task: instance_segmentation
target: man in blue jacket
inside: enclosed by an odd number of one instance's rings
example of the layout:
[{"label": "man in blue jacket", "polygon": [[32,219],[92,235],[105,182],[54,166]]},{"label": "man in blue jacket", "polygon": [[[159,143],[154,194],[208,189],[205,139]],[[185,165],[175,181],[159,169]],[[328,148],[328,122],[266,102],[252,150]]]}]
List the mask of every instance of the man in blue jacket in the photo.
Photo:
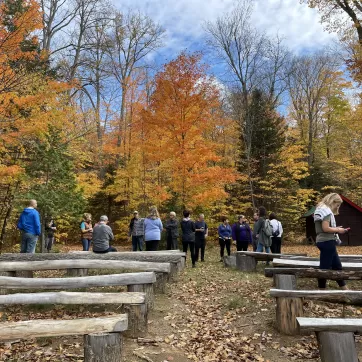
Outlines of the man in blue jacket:
[{"label": "man in blue jacket", "polygon": [[40,218],[38,211],[36,210],[37,204],[37,200],[30,200],[28,207],[24,209],[20,217],[17,225],[18,229],[22,231],[21,249],[21,253],[34,253],[35,251],[36,245],[38,238],[41,233],[41,229]]}]

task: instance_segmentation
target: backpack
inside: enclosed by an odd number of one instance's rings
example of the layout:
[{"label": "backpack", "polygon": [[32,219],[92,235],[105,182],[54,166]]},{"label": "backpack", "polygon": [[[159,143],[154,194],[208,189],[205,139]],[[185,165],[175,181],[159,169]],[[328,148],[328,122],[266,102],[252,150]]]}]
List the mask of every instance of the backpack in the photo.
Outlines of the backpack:
[{"label": "backpack", "polygon": [[267,220],[264,221],[263,229],[262,229],[264,233],[267,237],[272,237],[273,235],[273,228],[270,222],[271,221],[267,219]]},{"label": "backpack", "polygon": [[277,220],[277,223],[278,227],[276,231],[273,231],[272,236],[274,237],[278,237],[279,233],[280,233],[279,228],[279,223]]}]

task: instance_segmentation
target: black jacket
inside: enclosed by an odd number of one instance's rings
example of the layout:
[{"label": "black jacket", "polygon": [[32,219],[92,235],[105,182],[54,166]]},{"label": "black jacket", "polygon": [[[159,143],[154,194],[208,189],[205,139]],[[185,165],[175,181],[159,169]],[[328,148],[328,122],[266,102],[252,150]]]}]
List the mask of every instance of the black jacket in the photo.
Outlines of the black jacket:
[{"label": "black jacket", "polygon": [[183,219],[181,223],[182,237],[182,242],[195,242],[195,225],[193,221],[191,220],[187,220]]},{"label": "black jacket", "polygon": [[178,238],[179,234],[179,223],[177,219],[168,219],[165,224],[165,228],[167,232],[167,237],[176,238]]}]

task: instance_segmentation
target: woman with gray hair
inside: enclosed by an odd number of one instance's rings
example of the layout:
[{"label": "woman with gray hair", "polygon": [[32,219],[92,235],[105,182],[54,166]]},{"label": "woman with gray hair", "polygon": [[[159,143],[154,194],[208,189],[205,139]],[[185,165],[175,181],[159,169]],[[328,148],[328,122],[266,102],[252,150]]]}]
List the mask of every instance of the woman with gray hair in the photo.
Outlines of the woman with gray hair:
[{"label": "woman with gray hair", "polygon": [[166,222],[165,227],[167,235],[166,242],[167,240],[167,245],[166,249],[169,250],[177,250],[178,248],[179,227],[179,223],[176,217],[176,213],[172,211],[169,215],[169,218]]},{"label": "woman with gray hair", "polygon": [[158,211],[156,206],[151,206],[149,214],[146,219],[145,217],[144,224],[144,237],[146,245],[146,251],[157,251],[159,242],[161,239],[161,233],[163,229],[163,225],[160,219]]}]

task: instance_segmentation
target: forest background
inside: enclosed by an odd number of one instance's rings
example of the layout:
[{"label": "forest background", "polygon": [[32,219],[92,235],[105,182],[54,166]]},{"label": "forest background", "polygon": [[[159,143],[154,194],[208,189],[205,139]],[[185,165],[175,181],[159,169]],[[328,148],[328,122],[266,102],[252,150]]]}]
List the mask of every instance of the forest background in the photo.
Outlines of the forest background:
[{"label": "forest background", "polygon": [[[251,218],[255,209],[261,205],[276,213],[283,223],[288,240],[297,241],[304,232],[300,216],[326,192],[339,191],[358,204],[362,205],[362,106],[360,93],[362,28],[362,1],[331,1],[327,0],[303,1],[319,10],[327,30],[338,32],[339,43],[319,51],[296,55],[288,49],[281,35],[272,36],[255,27],[252,21],[253,0],[242,0],[216,20],[204,24],[205,49],[195,52],[184,51],[162,65],[154,61],[154,54],[164,46],[165,28],[138,10],[120,11],[105,0],[2,0],[0,6],[0,246],[5,251],[19,242],[16,220],[28,199],[36,198],[43,225],[52,215],[58,224],[57,238],[62,242],[78,240],[82,212],[91,212],[95,219],[104,213],[109,216],[118,241],[126,241],[129,220],[134,209],[146,216],[149,205],[157,205],[164,219],[171,210],[180,216],[184,208],[191,209],[194,215],[203,211],[210,226],[215,227],[223,214],[233,221],[239,213]],[[210,70],[210,63],[217,64],[219,77]]]}]

